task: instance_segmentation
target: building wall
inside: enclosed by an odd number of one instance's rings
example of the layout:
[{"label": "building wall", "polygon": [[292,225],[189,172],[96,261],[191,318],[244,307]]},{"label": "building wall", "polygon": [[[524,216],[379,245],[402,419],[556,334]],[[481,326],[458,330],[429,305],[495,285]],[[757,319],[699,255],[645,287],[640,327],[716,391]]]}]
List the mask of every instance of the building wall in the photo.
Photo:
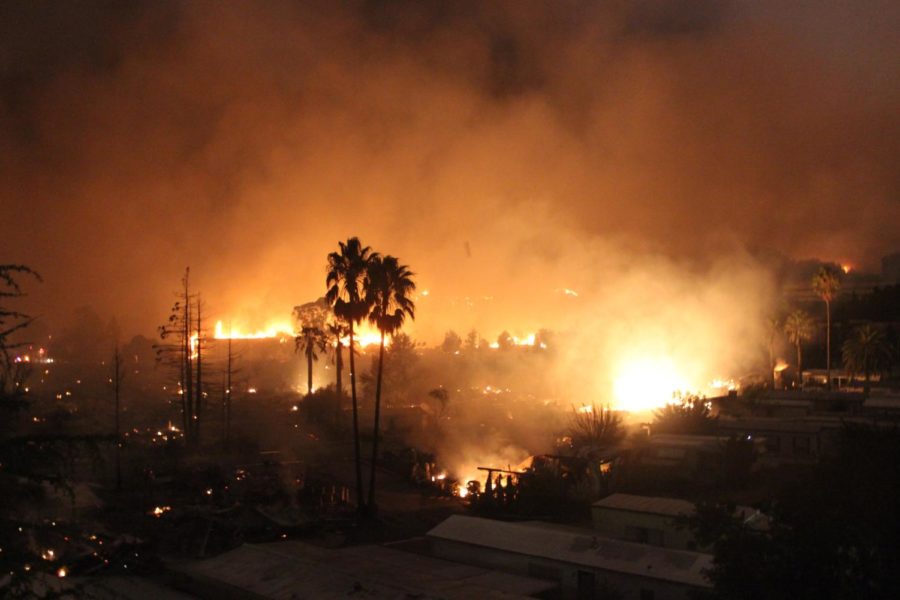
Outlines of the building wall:
[{"label": "building wall", "polygon": [[[605,590],[610,589],[619,593],[622,600],[688,600],[694,587],[662,580],[609,571],[556,561],[540,557],[534,557],[444,539],[430,538],[431,551],[434,556],[466,564],[503,571],[520,575],[556,581],[560,583],[560,597],[564,600],[603,600]],[[593,591],[579,590],[579,582],[583,585],[588,582],[593,583]]]},{"label": "building wall", "polygon": [[599,506],[594,506],[592,510],[593,526],[600,533],[606,536],[618,539],[670,548],[696,550],[696,545],[690,531],[678,529],[672,518],[667,516],[616,509]]}]

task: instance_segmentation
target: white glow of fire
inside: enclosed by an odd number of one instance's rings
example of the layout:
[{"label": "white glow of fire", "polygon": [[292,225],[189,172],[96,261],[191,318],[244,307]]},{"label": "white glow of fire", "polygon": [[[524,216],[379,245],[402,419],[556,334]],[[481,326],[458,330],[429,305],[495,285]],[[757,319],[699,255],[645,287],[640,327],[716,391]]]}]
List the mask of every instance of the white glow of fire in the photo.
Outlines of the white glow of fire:
[{"label": "white glow of fire", "polygon": [[678,371],[673,361],[668,358],[661,357],[657,358],[639,358],[625,362],[619,369],[613,384],[614,408],[631,412],[647,411],[659,408],[671,402],[675,393],[688,391],[690,387]]}]

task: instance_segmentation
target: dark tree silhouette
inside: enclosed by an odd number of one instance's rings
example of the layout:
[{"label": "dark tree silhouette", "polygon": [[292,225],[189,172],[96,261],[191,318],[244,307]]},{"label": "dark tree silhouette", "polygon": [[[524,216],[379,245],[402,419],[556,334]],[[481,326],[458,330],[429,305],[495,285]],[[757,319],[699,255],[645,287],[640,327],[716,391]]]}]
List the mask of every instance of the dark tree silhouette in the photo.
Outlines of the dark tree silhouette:
[{"label": "dark tree silhouette", "polygon": [[227,340],[225,370],[223,374],[222,401],[223,437],[223,447],[227,449],[230,445],[231,429],[232,402],[234,401],[235,377],[241,370],[236,368],[235,364],[240,357],[233,349],[232,337],[230,334]]},{"label": "dark tree silhouette", "polygon": [[443,342],[441,345],[441,350],[450,353],[455,352],[460,350],[462,346],[462,340],[456,332],[450,330],[446,332]]},{"label": "dark tree silhouette", "polygon": [[896,458],[900,452],[900,437],[896,428],[845,425],[837,441],[835,452],[805,474],[800,474],[775,491],[769,514],[771,523],[765,528],[752,527],[736,514],[733,505],[700,505],[688,522],[698,542],[713,545],[714,562],[707,574],[713,586],[710,597],[725,600],[767,598],[775,600],[834,600],[850,598],[900,598],[900,572],[896,567],[900,554],[896,541],[900,533],[896,507],[900,504],[900,470]]},{"label": "dark tree silhouette", "polygon": [[654,411],[653,431],[660,433],[699,435],[711,434],[715,432],[717,418],[711,415],[709,404],[704,397],[690,395]]},{"label": "dark tree silhouette", "polygon": [[575,456],[586,459],[595,463],[603,458],[604,453],[621,442],[625,435],[620,416],[607,407],[602,407],[593,404],[580,410],[573,410],[570,423],[567,430],[567,434],[570,439],[571,448]]},{"label": "dark tree silhouette", "polygon": [[886,368],[891,364],[891,349],[883,331],[870,324],[865,324],[855,328],[844,342],[842,346],[842,357],[845,368],[853,374],[864,374],[864,392],[869,393],[870,381],[870,375]]},{"label": "dark tree silhouette", "polygon": [[203,357],[210,342],[203,324],[202,311],[203,306],[199,294],[191,294],[189,283],[190,269],[186,268],[178,298],[166,323],[158,328],[161,340],[175,340],[155,345],[158,359],[176,368],[177,374],[185,438],[188,444],[195,447],[199,445],[201,420],[205,402],[203,382]]},{"label": "dark tree silhouette", "polygon": [[831,304],[840,289],[841,283],[841,272],[833,267],[822,266],[813,277],[812,282],[812,286],[815,293],[824,301],[826,308],[826,362],[827,384],[829,391],[832,387],[831,376]]},{"label": "dark tree silhouette", "polygon": [[359,323],[369,315],[370,304],[365,292],[365,279],[369,265],[377,255],[367,246],[363,246],[358,238],[354,237],[339,243],[339,251],[329,253],[326,280],[326,300],[336,316],[348,328],[354,453],[355,458],[357,509],[361,514],[365,508],[360,449],[354,346],[354,325]]},{"label": "dark tree silhouette", "polygon": [[322,329],[312,326],[303,326],[300,332],[295,338],[296,351],[301,353],[305,356],[307,364],[308,384],[308,394],[313,393],[313,363],[318,360],[318,353],[326,351],[326,340],[325,333]]},{"label": "dark tree silhouette", "polygon": [[769,376],[772,389],[774,390],[776,385],[775,378],[775,346],[782,329],[782,324],[779,316],[773,314],[766,318],[766,333],[767,331],[766,343],[769,361]]},{"label": "dark tree silhouette", "polygon": [[334,423],[336,427],[340,425],[343,400],[343,380],[342,376],[343,368],[343,361],[344,339],[348,336],[349,332],[348,328],[338,319],[333,314],[326,324],[325,329],[327,342],[333,351],[333,361],[336,373],[335,378],[335,390]]},{"label": "dark tree silhouette", "polygon": [[376,468],[378,459],[378,445],[380,434],[380,415],[385,343],[385,336],[394,334],[400,330],[406,318],[414,319],[415,304],[411,296],[415,290],[415,284],[412,279],[413,274],[406,265],[401,265],[396,257],[388,256],[376,256],[370,262],[367,270],[366,283],[367,298],[371,307],[368,317],[369,321],[378,328],[380,335],[377,382],[376,381],[372,458],[369,487],[368,508],[371,515],[376,514],[375,493]]},{"label": "dark tree silhouette", "polygon": [[814,328],[814,324],[809,314],[802,310],[795,310],[787,316],[784,326],[784,330],[788,340],[795,348],[797,361],[797,376],[799,384],[802,388],[803,377],[802,379],[802,346],[805,341],[809,341],[812,337]]},{"label": "dark tree silhouette", "polygon": [[299,326],[299,332],[295,339],[295,347],[297,352],[303,353],[307,361],[308,389],[307,393],[311,394],[313,390],[313,363],[318,360],[318,353],[325,352],[327,345],[327,340],[325,328],[328,309],[324,298],[294,308],[294,315]]}]

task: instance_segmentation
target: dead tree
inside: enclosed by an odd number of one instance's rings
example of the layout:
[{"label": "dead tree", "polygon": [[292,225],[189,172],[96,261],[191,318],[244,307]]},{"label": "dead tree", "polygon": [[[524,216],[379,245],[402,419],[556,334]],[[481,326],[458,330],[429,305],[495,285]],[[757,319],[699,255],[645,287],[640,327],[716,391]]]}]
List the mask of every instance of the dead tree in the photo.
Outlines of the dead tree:
[{"label": "dead tree", "polygon": [[182,282],[182,286],[167,323],[159,327],[160,339],[178,339],[177,343],[160,344],[156,346],[158,360],[177,367],[178,381],[184,435],[189,445],[196,446],[199,440],[200,416],[202,409],[202,357],[207,342],[202,325],[202,309],[199,296],[191,293],[189,282],[189,268],[186,268]]}]

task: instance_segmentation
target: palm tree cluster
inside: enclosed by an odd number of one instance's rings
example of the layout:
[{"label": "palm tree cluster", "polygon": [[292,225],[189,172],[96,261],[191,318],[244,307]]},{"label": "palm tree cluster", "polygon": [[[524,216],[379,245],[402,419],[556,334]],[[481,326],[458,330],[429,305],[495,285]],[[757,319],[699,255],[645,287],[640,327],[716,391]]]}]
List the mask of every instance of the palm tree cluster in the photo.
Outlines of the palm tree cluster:
[{"label": "palm tree cluster", "polygon": [[866,392],[868,392],[870,378],[872,374],[884,369],[890,365],[892,356],[891,348],[883,331],[870,324],[864,324],[854,329],[851,334],[844,342],[842,346],[842,357],[845,368],[853,374],[863,374]]},{"label": "palm tree cluster", "polygon": [[712,415],[709,403],[702,396],[690,395],[683,398],[678,402],[672,402],[654,412],[653,431],[660,433],[685,434],[692,435],[709,435],[715,433],[717,418]]},{"label": "palm tree cluster", "polygon": [[[385,339],[399,331],[407,318],[414,319],[415,314],[413,273],[394,256],[379,254],[355,237],[339,243],[339,250],[328,255],[326,303],[331,307],[337,321],[346,328],[349,341],[350,374],[357,505],[360,514],[374,516],[377,512],[375,501],[375,487],[378,450]],[[364,499],[360,445],[358,408],[354,348],[354,326],[358,325],[366,319],[379,330],[380,339],[373,425],[373,442],[368,497]]]}]

